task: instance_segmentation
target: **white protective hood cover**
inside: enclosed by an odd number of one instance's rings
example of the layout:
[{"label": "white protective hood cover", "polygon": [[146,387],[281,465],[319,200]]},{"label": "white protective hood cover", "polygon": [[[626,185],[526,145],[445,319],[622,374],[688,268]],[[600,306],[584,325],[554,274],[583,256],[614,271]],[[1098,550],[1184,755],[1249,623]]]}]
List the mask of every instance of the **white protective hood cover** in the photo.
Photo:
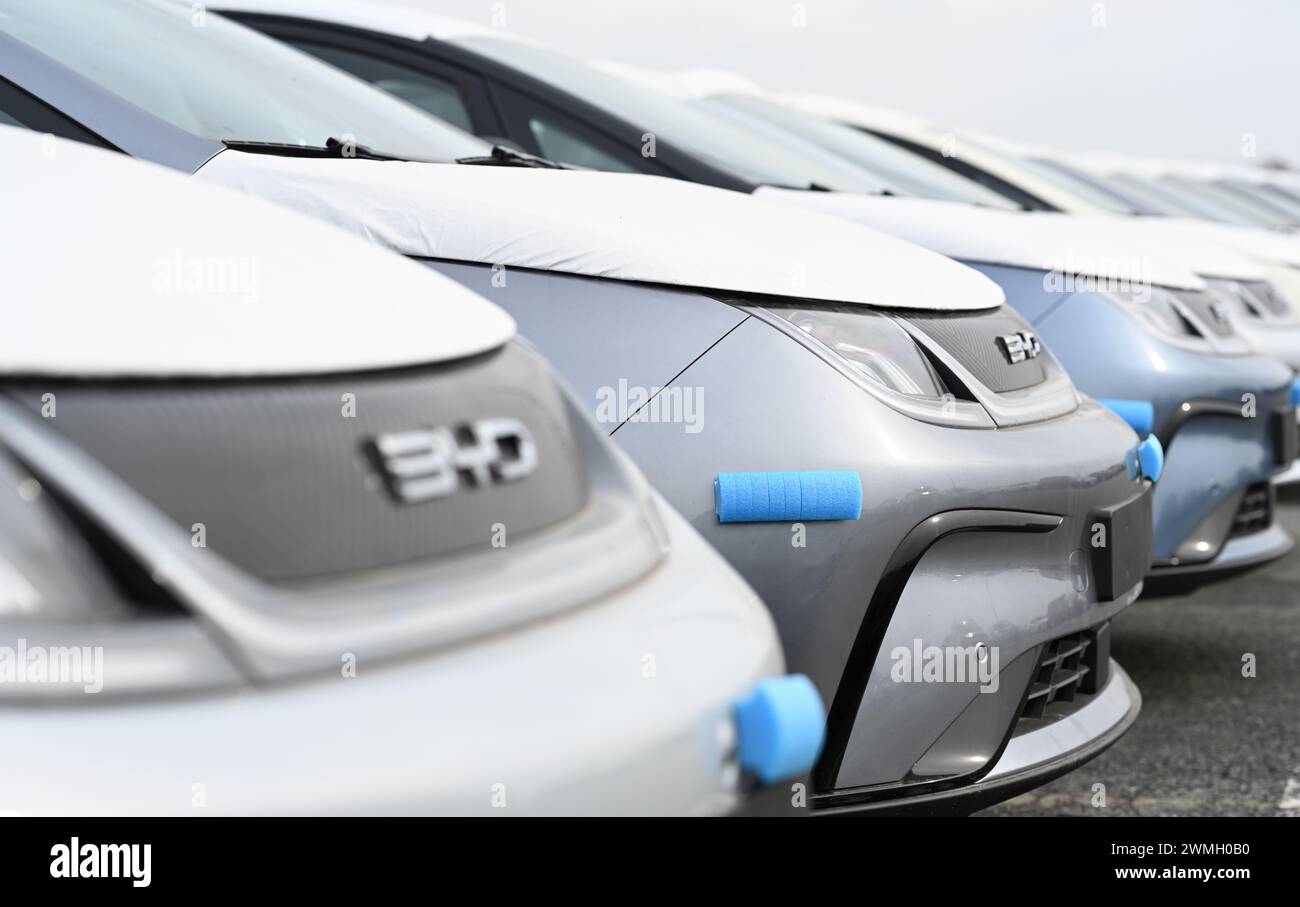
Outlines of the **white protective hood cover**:
[{"label": "white protective hood cover", "polygon": [[845,193],[805,192],[763,187],[754,194],[852,220],[916,243],[958,260],[1039,269],[1115,281],[1134,281],[1175,288],[1200,289],[1206,284],[1188,268],[1180,251],[1166,243],[1136,240],[1101,219],[1082,219],[1060,214],[999,211],[963,204],[922,199],[869,196]]},{"label": "white protective hood cover", "polygon": [[923,248],[837,219],[808,213],[739,193],[658,177],[614,173],[385,161],[305,159],[224,151],[198,171],[199,176],[308,213],[406,255],[553,271],[609,279],[673,285],[727,292],[788,296],[894,308],[969,310],[996,307],[1005,300],[1001,290],[981,274]]},{"label": "white protective hood cover", "polygon": [[16,128],[0,127],[0,254],[5,282],[4,328],[0,332],[0,373],[81,376],[237,376],[322,373],[406,366],[462,357],[495,348],[514,336],[514,321],[503,311],[455,282],[315,221],[118,154]]},{"label": "white protective hood cover", "polygon": [[1090,224],[1119,238],[1131,239],[1135,248],[1166,248],[1169,255],[1177,257],[1199,276],[1206,278],[1220,278],[1243,281],[1256,281],[1267,279],[1267,270],[1265,266],[1221,242],[1213,242],[1209,236],[1185,229],[1181,222],[1175,223],[1164,218],[1115,215],[1070,215],[1078,223]]},{"label": "white protective hood cover", "polygon": [[1276,232],[1265,229],[1191,219],[1189,218],[1152,218],[1170,230],[1175,230],[1188,236],[1230,247],[1239,253],[1264,262],[1300,267],[1300,236]]}]

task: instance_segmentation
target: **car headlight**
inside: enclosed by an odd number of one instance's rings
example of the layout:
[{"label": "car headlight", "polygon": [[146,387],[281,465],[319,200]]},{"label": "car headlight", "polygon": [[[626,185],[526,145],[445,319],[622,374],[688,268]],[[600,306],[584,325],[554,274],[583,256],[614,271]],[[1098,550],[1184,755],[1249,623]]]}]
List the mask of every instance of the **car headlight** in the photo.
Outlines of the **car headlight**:
[{"label": "car headlight", "polygon": [[930,423],[969,428],[993,428],[993,421],[985,409],[968,395],[966,389],[944,377],[941,364],[936,363],[901,325],[887,315],[857,306],[825,304],[746,306],[748,310],[804,345],[879,399],[904,414]]},{"label": "car headlight", "polygon": [[1250,352],[1250,345],[1234,328],[1234,320],[1248,304],[1245,291],[1237,281],[1208,280],[1205,290],[1173,290],[1153,286],[1139,291],[1110,291],[1106,295],[1129,311],[1149,330],[1166,341],[1197,352],[1208,352],[1223,355],[1242,355]]},{"label": "car headlight", "polygon": [[1235,280],[1207,278],[1208,292],[1221,307],[1220,311],[1227,317],[1236,316],[1262,317],[1261,303],[1243,284]]},{"label": "car headlight", "polygon": [[861,374],[888,389],[905,395],[938,399],[949,392],[930,362],[907,333],[895,323],[875,313],[827,307],[786,307],[767,309],[824,345],[858,370]]},{"label": "car headlight", "polygon": [[1109,291],[1106,295],[1129,311],[1152,332],[1172,341],[1201,348],[1208,348],[1203,335],[1190,319],[1185,307],[1174,292],[1160,287],[1152,286],[1139,291]]}]

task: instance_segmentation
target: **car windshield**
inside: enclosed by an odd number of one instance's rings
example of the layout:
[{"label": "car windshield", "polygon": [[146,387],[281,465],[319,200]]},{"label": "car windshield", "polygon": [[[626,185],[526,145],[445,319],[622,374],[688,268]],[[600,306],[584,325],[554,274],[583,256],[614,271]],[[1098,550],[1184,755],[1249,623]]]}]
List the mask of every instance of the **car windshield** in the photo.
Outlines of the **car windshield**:
[{"label": "car windshield", "polygon": [[1030,157],[1022,157],[1017,160],[1026,170],[1062,189],[1069,192],[1107,212],[1128,215],[1154,212],[1144,210],[1129,199],[1099,184],[1091,178],[1055,161]]},{"label": "car windshield", "polygon": [[1233,213],[1188,193],[1180,193],[1173,187],[1154,179],[1127,173],[1116,173],[1107,177],[1119,190],[1137,197],[1150,207],[1166,215],[1246,225],[1244,221],[1234,218]]},{"label": "car windshield", "polygon": [[181,130],[211,140],[324,147],[330,138],[351,141],[383,154],[414,159],[443,160],[486,154],[490,146],[316,59],[194,5],[156,0],[121,0],[90,3],[67,0],[0,0],[0,30],[107,90]]},{"label": "car windshield", "polygon": [[1285,229],[1294,225],[1293,220],[1275,208],[1229,188],[1212,182],[1204,182],[1180,176],[1168,176],[1165,180],[1180,190],[1191,192],[1202,198],[1212,199],[1224,207],[1232,210],[1253,226],[1275,229]]},{"label": "car windshield", "polygon": [[1021,210],[1016,204],[979,184],[930,161],[862,131],[807,115],[764,99],[743,95],[719,95],[702,102],[717,107],[731,109],[764,121],[842,157],[876,175],[901,193],[917,197],[987,206],[1011,210]]},{"label": "car windshield", "polygon": [[878,193],[884,189],[878,178],[828,154],[812,154],[798,147],[770,139],[638,83],[606,73],[582,61],[523,42],[487,37],[456,38],[452,43],[513,68],[606,110],[609,114],[635,124],[638,134],[630,138],[640,144],[647,133],[725,172],[752,183],[797,188],[817,187],[842,191]]},{"label": "car windshield", "polygon": [[1300,220],[1300,196],[1280,186],[1270,183],[1246,183],[1234,181],[1233,185],[1244,190],[1247,189],[1256,197],[1267,201],[1282,208]]}]

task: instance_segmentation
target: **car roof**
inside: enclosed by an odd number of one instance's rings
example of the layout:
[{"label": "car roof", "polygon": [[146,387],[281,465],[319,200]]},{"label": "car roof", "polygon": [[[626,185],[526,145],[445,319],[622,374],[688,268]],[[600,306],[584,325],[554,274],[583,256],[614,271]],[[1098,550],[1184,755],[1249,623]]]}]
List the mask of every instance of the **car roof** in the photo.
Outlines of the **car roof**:
[{"label": "car roof", "polygon": [[7,214],[0,224],[0,251],[11,305],[0,338],[0,370],[8,374],[89,377],[202,377],[321,374],[422,365],[482,353],[506,343],[514,334],[514,322],[504,311],[449,279],[314,220],[117,153],[13,127],[0,127],[0,192]]}]

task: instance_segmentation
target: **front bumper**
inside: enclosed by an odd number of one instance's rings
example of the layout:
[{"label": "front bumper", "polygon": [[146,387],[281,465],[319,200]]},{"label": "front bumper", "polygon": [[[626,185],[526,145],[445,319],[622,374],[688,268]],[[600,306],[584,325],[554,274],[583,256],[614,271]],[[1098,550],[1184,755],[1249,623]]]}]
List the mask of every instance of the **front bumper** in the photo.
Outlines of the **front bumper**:
[{"label": "front bumper", "polygon": [[1272,479],[1273,484],[1278,485],[1285,485],[1300,482],[1300,459],[1292,463],[1289,467]]},{"label": "front bumper", "polygon": [[1117,662],[1111,660],[1109,682],[1089,703],[1070,715],[1042,728],[1012,737],[991,769],[977,780],[957,788],[890,801],[832,806],[819,811],[819,815],[966,815],[1040,786],[1071,771],[1094,758],[1115,743],[1137,719],[1142,703],[1140,691]]},{"label": "front bumper", "polygon": [[1228,539],[1215,557],[1209,562],[1177,565],[1164,564],[1153,567],[1147,581],[1148,592],[1156,595],[1180,593],[1212,581],[1224,578],[1269,562],[1285,555],[1294,547],[1294,540],[1284,527],[1275,522],[1263,531]]},{"label": "front bumper", "polygon": [[363,661],[352,678],[335,676],[216,695],[158,701],[81,699],[65,706],[9,706],[0,711],[0,731],[7,740],[41,741],[37,747],[8,747],[0,762],[0,811],[21,814],[702,814],[728,812],[743,805],[749,782],[736,766],[733,704],[763,678],[783,672],[783,658],[770,616],[754,594],[669,508],[661,508],[673,549],[666,562],[639,583],[579,610],[425,656],[369,667]]}]

